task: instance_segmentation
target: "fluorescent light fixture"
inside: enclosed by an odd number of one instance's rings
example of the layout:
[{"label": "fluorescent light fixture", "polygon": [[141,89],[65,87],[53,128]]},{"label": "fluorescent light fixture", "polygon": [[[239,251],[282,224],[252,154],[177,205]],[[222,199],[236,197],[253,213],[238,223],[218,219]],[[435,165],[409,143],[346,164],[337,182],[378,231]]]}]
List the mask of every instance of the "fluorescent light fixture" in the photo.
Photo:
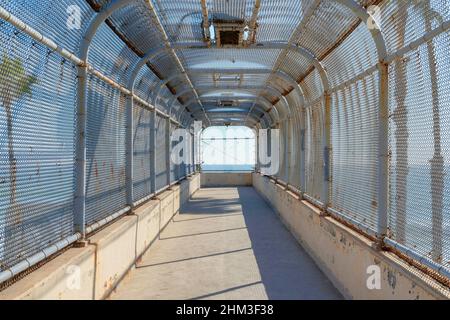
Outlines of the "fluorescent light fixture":
[{"label": "fluorescent light fixture", "polygon": [[222,75],[218,74],[220,75],[216,75],[215,80],[218,81],[240,81],[241,78],[240,75]]},{"label": "fluorescent light fixture", "polygon": [[212,23],[209,27],[209,33],[211,42],[215,43],[216,41],[216,39],[215,28],[213,24]]},{"label": "fluorescent light fixture", "polygon": [[243,33],[243,41],[246,42],[249,40],[250,32],[250,30],[248,26],[245,26]]}]

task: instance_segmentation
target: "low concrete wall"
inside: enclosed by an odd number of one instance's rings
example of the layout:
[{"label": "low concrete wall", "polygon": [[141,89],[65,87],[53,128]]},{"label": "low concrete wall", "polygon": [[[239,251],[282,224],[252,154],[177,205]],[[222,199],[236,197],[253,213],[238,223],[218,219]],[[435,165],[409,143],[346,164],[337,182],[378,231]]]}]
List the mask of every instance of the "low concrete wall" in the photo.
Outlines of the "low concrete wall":
[{"label": "low concrete wall", "polygon": [[245,186],[252,186],[252,173],[225,172],[207,172],[201,174],[201,187],[224,187]]},{"label": "low concrete wall", "polygon": [[[384,252],[374,249],[374,243],[370,240],[332,218],[320,216],[320,211],[314,206],[307,202],[302,200],[295,194],[276,184],[271,180],[258,174],[253,174],[253,184],[255,188],[271,205],[277,212],[282,220],[299,242],[309,253],[323,271],[346,298],[351,299],[450,299],[450,294],[448,289],[417,269],[409,265],[392,253]],[[367,285],[368,278],[374,274],[372,270],[367,268],[378,265],[380,272],[380,288],[370,290]]]},{"label": "low concrete wall", "polygon": [[89,240],[89,245],[83,248],[71,248],[11,286],[0,292],[0,300],[15,299],[99,299],[107,297],[125,275],[133,268],[136,261],[151,245],[158,236],[161,231],[179,210],[181,205],[187,201],[200,187],[200,175],[194,175],[160,194],[157,198],[149,201],[135,210],[135,214],[122,217],[115,222],[91,236]]}]

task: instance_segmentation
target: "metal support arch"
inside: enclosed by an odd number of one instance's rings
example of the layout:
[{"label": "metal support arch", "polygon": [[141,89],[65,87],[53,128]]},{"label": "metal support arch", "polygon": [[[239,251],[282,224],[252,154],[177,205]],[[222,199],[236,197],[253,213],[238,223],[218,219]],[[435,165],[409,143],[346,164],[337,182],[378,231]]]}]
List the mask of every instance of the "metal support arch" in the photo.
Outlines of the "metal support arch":
[{"label": "metal support arch", "polygon": [[[275,114],[274,120],[275,118],[276,120],[275,121],[271,121],[272,124],[280,122],[282,120],[277,109],[275,108],[267,98],[260,96],[261,97],[257,97],[257,101],[258,101],[262,104],[267,106],[267,108],[265,111],[265,113],[270,115],[270,113],[272,110]],[[240,96],[233,96],[234,97],[231,97],[241,101],[249,100],[247,101],[254,101],[254,97]],[[194,103],[195,101],[196,100],[186,101],[186,106],[188,106]],[[197,111],[198,112],[203,110],[193,110],[194,115]],[[226,98],[226,96],[222,96],[220,97]],[[202,98],[205,99],[206,101],[206,98]]]},{"label": "metal support arch", "polygon": [[[387,233],[388,220],[389,182],[388,172],[389,168],[388,132],[389,124],[389,100],[388,96],[389,88],[389,81],[386,43],[381,32],[381,27],[376,25],[376,19],[369,14],[360,4],[353,0],[335,0],[349,9],[366,25],[368,30],[371,34],[377,49],[377,53],[379,61],[378,67],[379,71],[379,111],[378,118],[379,122],[378,135],[378,163],[377,167],[378,183],[378,208],[377,215],[378,219],[377,236],[380,241],[380,245]],[[372,22],[373,26],[368,25],[369,21]]]},{"label": "metal support arch", "polygon": [[[201,69],[189,70],[190,75],[191,74],[219,73],[229,74],[242,73],[242,70],[238,69],[219,69],[199,68]],[[157,100],[162,90],[167,83],[175,79],[184,75],[184,73],[177,73],[170,76],[161,83],[157,92],[152,101],[153,105],[156,105]],[[279,71],[273,74],[296,88],[300,88],[298,84],[292,77],[283,72]],[[244,74],[268,74],[272,73],[272,69],[247,69]],[[282,99],[286,107],[288,115],[290,113],[290,107],[288,102],[284,99],[282,97],[286,98],[282,95],[278,98]],[[299,89],[300,94],[303,94],[303,90]],[[191,104],[197,100],[189,102]],[[186,107],[189,105],[185,104],[183,105]]]},{"label": "metal support arch", "polygon": [[[198,86],[197,89],[200,90],[207,89],[228,90],[236,89],[237,90],[242,90],[259,89],[262,87],[258,86],[224,86],[220,87],[212,86]],[[169,102],[168,105],[171,110],[173,106],[177,99],[185,94],[190,92],[190,90],[189,89],[185,89],[176,94]],[[267,88],[270,92],[277,92],[273,95],[279,98],[284,94],[273,87],[269,85],[265,86],[263,90]],[[285,104],[288,105],[287,101]]]}]

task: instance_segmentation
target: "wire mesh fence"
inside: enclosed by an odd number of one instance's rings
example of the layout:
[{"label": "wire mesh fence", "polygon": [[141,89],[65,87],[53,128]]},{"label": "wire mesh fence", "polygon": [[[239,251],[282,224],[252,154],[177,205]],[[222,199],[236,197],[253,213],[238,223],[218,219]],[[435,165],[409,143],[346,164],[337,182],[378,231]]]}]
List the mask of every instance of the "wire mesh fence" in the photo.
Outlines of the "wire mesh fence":
[{"label": "wire mesh fence", "polygon": [[450,37],[448,33],[444,33],[421,45],[390,65],[390,112],[391,116],[390,127],[390,148],[391,152],[390,171],[390,237],[400,243],[417,251],[435,261],[450,266],[450,182],[449,178],[450,168],[450,137],[447,132],[450,119],[449,101],[450,97],[449,82],[450,66],[448,62]]},{"label": "wire mesh fence", "polygon": [[[35,40],[25,31],[0,18],[0,240],[0,264],[1,280],[5,277],[4,271],[9,270],[20,262],[55,244],[66,244],[76,239],[74,224],[74,195],[77,176],[75,148],[78,137],[76,130],[77,82],[77,65],[46,45]],[[126,103],[128,98],[110,80],[125,86],[132,66],[140,59],[129,49],[120,45],[121,39],[105,25],[100,30],[92,44],[91,58],[92,66],[110,79],[106,82],[93,74],[88,77],[87,92],[86,159],[86,211],[85,222],[87,227],[126,208]],[[42,1],[33,5],[28,1],[0,1],[0,8],[20,18],[26,19],[27,24],[68,50],[76,53],[87,24],[95,13],[84,0],[56,2]],[[151,186],[153,175],[150,160],[153,154],[157,154],[157,190],[167,187],[165,161],[158,161],[166,156],[164,125],[168,119],[157,116],[157,152],[151,150],[151,110],[137,101],[133,104],[134,198],[136,202],[154,193]],[[78,5],[84,22],[79,30],[67,31],[67,9],[72,5]],[[157,81],[152,73],[143,73],[141,83],[151,83]],[[186,174],[174,170],[173,182]],[[151,97],[140,94],[143,101],[150,101]]]},{"label": "wire mesh fence", "polygon": [[141,199],[150,194],[152,191],[151,181],[152,177],[152,170],[150,160],[153,151],[150,146],[151,132],[151,111],[136,104],[134,106],[134,116],[135,130],[133,143],[134,145],[134,162],[133,169],[134,179],[133,177],[134,185],[134,201]]},{"label": "wire mesh fence", "polygon": [[332,98],[332,165],[332,181],[330,205],[334,209],[363,224],[373,231],[377,231],[377,168],[378,154],[377,150],[378,114],[377,106],[378,88],[378,71],[364,78],[335,93]]},{"label": "wire mesh fence", "polygon": [[[448,275],[450,266],[450,203],[448,198],[450,182],[448,178],[450,137],[447,133],[449,117],[448,102],[450,98],[449,81],[450,74],[449,51],[449,19],[450,9],[448,1],[382,1],[375,9],[388,54],[385,60],[388,65],[389,127],[388,131],[389,169],[388,189],[380,191],[388,193],[387,231],[388,244],[397,243],[396,248],[416,259],[420,257],[435,262],[440,273]],[[306,160],[306,183],[302,186],[300,180],[293,178],[289,181],[319,203],[328,202],[330,209],[363,231],[375,234],[379,231],[379,193],[382,186],[378,185],[379,177],[379,122],[380,76],[377,49],[374,42],[361,40],[372,38],[368,29],[364,24],[352,24],[346,10],[342,11],[341,25],[350,25],[350,33],[333,37],[327,31],[318,36],[316,30],[328,30],[335,22],[324,24],[325,17],[332,12],[333,16],[343,9],[342,5],[321,2],[309,18],[315,22],[306,21],[299,30],[298,45],[305,47],[315,53],[327,71],[331,97],[331,168],[330,199],[322,199],[324,168],[324,130],[323,99],[325,92],[314,68],[299,78],[306,102],[305,106],[298,104],[295,109],[298,114],[305,111],[305,153],[300,151],[301,127],[295,128],[298,139],[295,161]],[[339,44],[327,52],[322,50],[331,39]],[[294,66],[286,61],[282,69],[287,71]],[[338,7],[338,11],[331,11],[330,7]],[[317,27],[318,16],[323,19]],[[281,169],[278,176],[284,176]]]},{"label": "wire mesh fence", "polygon": [[39,250],[73,233],[73,214],[72,210],[74,171],[74,134],[76,90],[76,71],[73,65],[56,54],[49,51],[45,46],[35,43],[25,35],[5,22],[0,21],[0,151],[0,270],[10,267]]},{"label": "wire mesh fence", "polygon": [[[173,43],[203,43],[202,21],[200,1],[151,1],[156,9],[153,13],[145,0],[136,0],[112,14],[106,23],[102,23],[91,43],[89,65],[105,77],[90,72],[87,81],[86,178],[86,225],[90,225],[126,207],[126,109],[129,89],[140,100],[133,105],[133,173],[134,201],[139,200],[194,171],[194,165],[168,165],[169,142],[167,136],[181,124],[170,123],[163,114],[172,98],[174,117],[180,119],[185,102],[196,102],[186,108],[187,112],[204,110],[196,88],[213,84],[214,90],[233,91],[232,80],[239,86],[269,84],[292,102],[288,144],[284,128],[285,114],[271,92],[257,89],[270,105],[254,104],[256,124],[279,125],[283,136],[280,177],[360,226],[377,233],[380,228],[380,193],[388,196],[386,237],[449,270],[450,264],[450,125],[449,0],[423,1],[377,1],[379,24],[387,55],[381,58],[388,66],[388,86],[383,91],[380,58],[368,21],[362,21],[340,1],[295,1],[270,1],[262,7],[255,44],[277,41],[305,49],[315,61],[289,49],[265,49],[263,45],[252,51],[233,48],[198,48],[194,46],[157,54],[139,72],[134,89],[126,87],[133,68],[144,55],[164,45],[165,38],[156,26],[159,22]],[[26,30],[0,18],[0,271],[8,269],[24,259],[76,232],[74,225],[74,195],[77,177],[76,164],[78,85],[77,63],[32,37]],[[64,0],[56,2],[48,0],[32,1],[0,0],[0,8],[16,16],[63,48],[76,55],[89,24],[98,11],[111,1]],[[388,93],[388,186],[380,185],[380,96]],[[329,199],[323,199],[324,169],[327,154],[324,149],[326,93],[331,96],[331,172]],[[210,1],[212,13],[220,15],[227,13],[249,23],[254,1]],[[69,7],[74,5],[81,11],[80,27],[68,28]],[[152,101],[157,101],[156,131],[152,133]],[[239,75],[220,74],[223,67],[239,69]],[[211,68],[219,71],[189,74],[189,69]],[[161,82],[178,72],[182,75],[161,88]],[[356,1],[365,10],[373,1]],[[318,62],[325,68],[326,78],[316,68]],[[273,71],[245,73],[245,68]],[[186,70],[180,70],[176,50]],[[284,80],[271,75],[277,71],[284,75]],[[185,92],[174,100],[174,94]]]},{"label": "wire mesh fence", "polygon": [[320,101],[313,105],[306,110],[306,129],[305,136],[306,134],[305,144],[306,152],[305,150],[306,166],[306,181],[305,192],[310,196],[319,200],[323,200],[321,195],[323,184],[323,153],[322,149],[323,127],[323,101]]}]

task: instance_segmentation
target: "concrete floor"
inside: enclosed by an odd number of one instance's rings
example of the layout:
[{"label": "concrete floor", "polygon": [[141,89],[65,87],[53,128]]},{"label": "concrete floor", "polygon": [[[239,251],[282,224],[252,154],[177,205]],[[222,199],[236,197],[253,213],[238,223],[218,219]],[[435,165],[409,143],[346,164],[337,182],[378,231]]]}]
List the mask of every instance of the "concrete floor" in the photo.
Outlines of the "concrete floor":
[{"label": "concrete floor", "polygon": [[274,212],[251,186],[237,188],[219,188],[201,189],[173,220],[162,233],[161,238],[147,252],[137,266],[122,282],[110,299],[341,299],[342,297],[325,276],[282,224]]}]

